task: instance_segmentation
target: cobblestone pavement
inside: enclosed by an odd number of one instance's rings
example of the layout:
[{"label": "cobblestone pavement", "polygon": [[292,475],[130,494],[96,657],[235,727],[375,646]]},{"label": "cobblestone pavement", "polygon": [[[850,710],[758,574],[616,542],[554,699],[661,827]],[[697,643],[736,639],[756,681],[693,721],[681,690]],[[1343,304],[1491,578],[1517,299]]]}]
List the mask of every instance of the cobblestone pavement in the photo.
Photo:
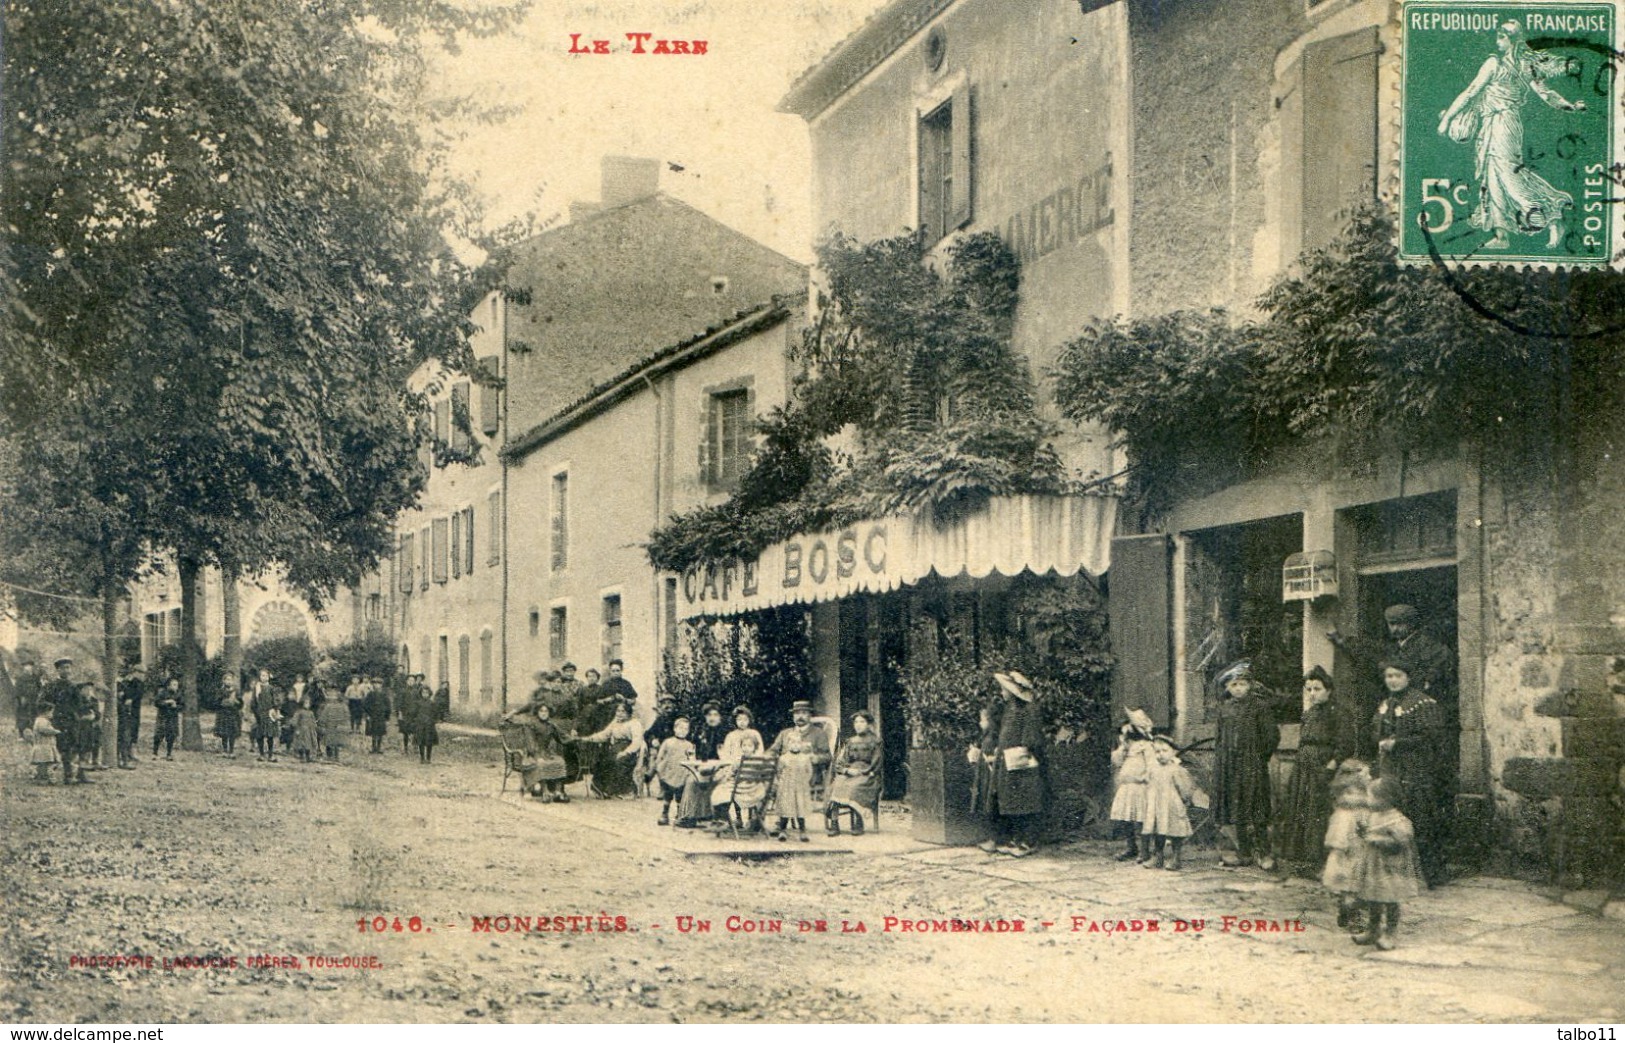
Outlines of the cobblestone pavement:
[{"label": "cobblestone pavement", "polygon": [[[1384,954],[1351,944],[1317,886],[1221,867],[1203,851],[1178,875],[1114,862],[1105,844],[1070,844],[1021,860],[915,843],[890,805],[879,836],[746,845],[656,827],[657,805],[647,800],[542,805],[499,794],[500,752],[485,735],[458,733],[423,767],[392,741],[383,757],[348,749],[340,766],[191,753],[95,775],[92,786],[34,786],[17,741],[0,740],[4,769],[0,1018],[10,1021],[542,1022],[547,1021],[1618,1021],[1625,945],[1618,923],[1547,900],[1520,882],[1480,878],[1455,883],[1407,906],[1400,948]],[[126,957],[123,966],[77,966],[86,957]]]}]

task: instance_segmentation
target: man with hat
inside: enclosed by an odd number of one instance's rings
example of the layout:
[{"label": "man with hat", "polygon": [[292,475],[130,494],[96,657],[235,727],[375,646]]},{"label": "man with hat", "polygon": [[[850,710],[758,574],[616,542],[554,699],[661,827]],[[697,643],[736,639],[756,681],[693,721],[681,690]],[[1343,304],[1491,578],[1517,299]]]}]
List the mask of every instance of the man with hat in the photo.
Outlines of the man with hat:
[{"label": "man with hat", "polygon": [[1401,657],[1412,666],[1411,687],[1432,697],[1440,706],[1451,727],[1457,720],[1456,657],[1449,648],[1422,628],[1420,612],[1411,604],[1397,603],[1383,610],[1387,637],[1381,641],[1345,637],[1335,628],[1327,632],[1327,637],[1353,660],[1362,682],[1358,687],[1365,700],[1358,710],[1357,748],[1361,756],[1369,758],[1376,752],[1369,747],[1369,732],[1364,726],[1381,695],[1373,696],[1373,685],[1380,692],[1384,662]]},{"label": "man with hat", "polygon": [[51,725],[57,730],[56,743],[60,761],[63,766],[65,785],[78,781],[87,781],[78,762],[79,742],[79,726],[78,722],[80,699],[78,687],[71,678],[72,657],[63,656],[55,660],[53,665],[58,675],[46,684],[42,693],[42,705],[51,706]]},{"label": "man with hat", "polygon": [[1233,866],[1249,865],[1256,854],[1260,867],[1267,871],[1274,867],[1267,838],[1272,814],[1269,762],[1279,743],[1279,732],[1270,703],[1254,691],[1251,662],[1240,661],[1223,670],[1216,680],[1224,701],[1220,704],[1215,756],[1215,789],[1213,809],[1216,823],[1233,827],[1235,851],[1221,853],[1222,864]]},{"label": "man with hat", "polygon": [[144,695],[144,672],[140,664],[133,664],[126,669],[124,677],[118,681],[116,688],[117,710],[117,767],[124,769],[134,769],[136,758],[133,751],[138,740],[141,708]]},{"label": "man with hat", "polygon": [[781,840],[787,840],[787,827],[793,819],[801,842],[810,841],[806,829],[806,820],[823,810],[814,804],[812,788],[815,772],[832,761],[830,738],[823,727],[811,721],[812,704],[805,700],[795,700],[791,707],[792,726],[782,730],[769,749],[768,754],[778,757],[775,802],[779,817],[772,835]]},{"label": "man with hat", "polygon": [[1042,765],[1044,737],[1041,712],[1032,680],[1015,670],[993,674],[1004,698],[991,754],[992,769],[989,775],[989,798],[986,804],[995,852],[1023,858],[1033,852],[1044,808],[1046,789]]}]

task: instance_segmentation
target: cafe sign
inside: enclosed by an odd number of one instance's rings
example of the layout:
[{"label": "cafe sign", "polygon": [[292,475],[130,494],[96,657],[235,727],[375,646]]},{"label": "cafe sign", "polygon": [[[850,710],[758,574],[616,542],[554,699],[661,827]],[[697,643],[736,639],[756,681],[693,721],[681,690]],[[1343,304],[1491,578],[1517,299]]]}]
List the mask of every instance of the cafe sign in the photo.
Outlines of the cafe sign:
[{"label": "cafe sign", "polygon": [[1011,576],[1025,570],[1071,576],[1081,569],[1097,576],[1107,569],[1117,501],[1111,496],[1015,496],[994,498],[972,514],[938,525],[927,512],[913,515],[894,515],[827,532],[804,534],[768,547],[754,561],[693,568],[675,576],[681,618],[738,614],[790,603],[812,603],[835,600],[857,592],[885,592],[931,575],[984,577],[995,572]]}]

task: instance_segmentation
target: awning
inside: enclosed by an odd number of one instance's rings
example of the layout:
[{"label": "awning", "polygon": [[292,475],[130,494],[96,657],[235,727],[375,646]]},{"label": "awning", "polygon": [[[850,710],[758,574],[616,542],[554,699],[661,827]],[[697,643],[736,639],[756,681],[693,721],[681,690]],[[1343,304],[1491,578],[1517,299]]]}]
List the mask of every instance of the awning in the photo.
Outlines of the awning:
[{"label": "awning", "polygon": [[828,601],[859,592],[886,592],[929,576],[982,578],[994,573],[1010,577],[1023,571],[1070,576],[1081,570],[1096,576],[1108,570],[1118,500],[1104,495],[996,497],[971,514],[939,526],[927,511],[863,522],[838,531],[802,535],[766,548],[754,563],[693,570],[675,576],[679,618],[738,614],[785,604]]}]

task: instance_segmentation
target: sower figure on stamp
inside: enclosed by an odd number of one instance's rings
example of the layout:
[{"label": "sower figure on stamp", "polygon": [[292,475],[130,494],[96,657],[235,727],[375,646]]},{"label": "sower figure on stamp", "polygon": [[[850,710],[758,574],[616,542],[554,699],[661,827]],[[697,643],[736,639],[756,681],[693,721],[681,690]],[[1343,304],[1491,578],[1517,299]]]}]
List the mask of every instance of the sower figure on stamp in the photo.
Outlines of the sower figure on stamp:
[{"label": "sower figure on stamp", "polygon": [[1440,115],[1438,134],[1460,142],[1473,141],[1476,149],[1474,175],[1479,194],[1478,203],[1469,220],[1473,226],[1493,233],[1481,249],[1502,251],[1512,246],[1508,233],[1535,234],[1548,232],[1547,246],[1554,249],[1563,243],[1565,219],[1574,208],[1573,196],[1554,187],[1531,168],[1525,154],[1522,108],[1531,90],[1553,109],[1572,112],[1586,109],[1584,101],[1568,101],[1543,81],[1568,74],[1563,61],[1526,47],[1522,23],[1510,19],[1497,27],[1496,54],[1485,59],[1474,79]]},{"label": "sower figure on stamp", "polygon": [[1269,770],[1269,762],[1279,743],[1279,732],[1270,702],[1254,688],[1250,663],[1242,660],[1225,669],[1216,680],[1226,700],[1220,705],[1215,760],[1214,814],[1216,823],[1233,827],[1234,851],[1223,852],[1220,860],[1227,866],[1248,865],[1257,856],[1260,866],[1268,871],[1275,866],[1269,854],[1268,831],[1272,811]]}]

